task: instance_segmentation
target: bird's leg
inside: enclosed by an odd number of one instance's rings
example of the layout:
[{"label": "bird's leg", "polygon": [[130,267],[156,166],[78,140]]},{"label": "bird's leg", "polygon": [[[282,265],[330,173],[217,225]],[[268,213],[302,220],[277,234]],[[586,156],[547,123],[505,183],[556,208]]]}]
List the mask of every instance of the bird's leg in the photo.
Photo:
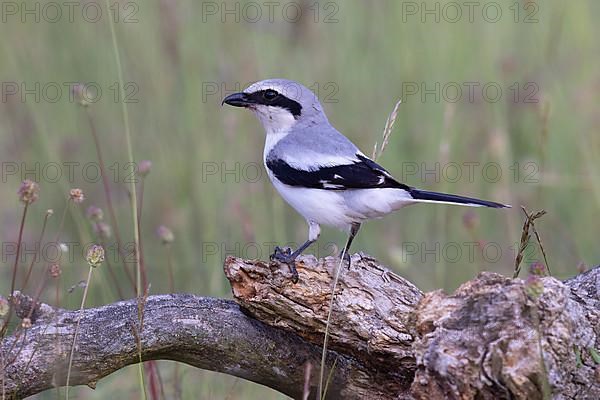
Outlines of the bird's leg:
[{"label": "bird's leg", "polygon": [[309,227],[309,236],[308,240],[294,251],[292,253],[290,249],[282,250],[279,246],[275,246],[274,253],[270,256],[270,260],[274,260],[288,265],[292,274],[292,279],[295,284],[298,280],[298,274],[295,265],[295,259],[313,243],[317,240],[320,234],[320,228],[318,224],[308,221]]},{"label": "bird's leg", "polygon": [[351,259],[350,253],[349,253],[351,245],[360,228],[361,224],[356,222],[352,223],[349,237],[344,249],[340,254],[340,258],[344,257],[344,259],[348,264],[348,269],[350,269]]}]

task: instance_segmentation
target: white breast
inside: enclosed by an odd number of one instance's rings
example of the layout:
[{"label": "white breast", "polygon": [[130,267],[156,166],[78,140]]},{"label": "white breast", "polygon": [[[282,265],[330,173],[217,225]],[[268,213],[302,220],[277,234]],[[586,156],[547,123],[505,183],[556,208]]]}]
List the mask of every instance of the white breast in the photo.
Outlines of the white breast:
[{"label": "white breast", "polygon": [[307,220],[326,225],[336,227],[343,230],[347,230],[352,222],[356,221],[351,211],[347,207],[342,192],[328,190],[304,188],[286,185],[274,178],[269,171],[269,176],[275,188],[284,199],[290,205]]}]

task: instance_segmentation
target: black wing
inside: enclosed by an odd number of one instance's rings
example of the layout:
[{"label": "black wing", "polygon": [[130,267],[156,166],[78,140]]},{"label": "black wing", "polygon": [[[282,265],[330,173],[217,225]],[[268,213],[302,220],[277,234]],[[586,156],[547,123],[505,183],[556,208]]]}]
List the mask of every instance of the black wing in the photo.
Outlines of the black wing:
[{"label": "black wing", "polygon": [[293,167],[283,160],[279,159],[273,159],[267,160],[266,165],[276,178],[286,185],[329,190],[363,189],[372,188],[397,188],[409,191],[410,187],[398,182],[382,167],[373,161],[359,154],[355,154],[358,159],[355,163],[328,167],[321,167],[313,171],[300,170]]}]

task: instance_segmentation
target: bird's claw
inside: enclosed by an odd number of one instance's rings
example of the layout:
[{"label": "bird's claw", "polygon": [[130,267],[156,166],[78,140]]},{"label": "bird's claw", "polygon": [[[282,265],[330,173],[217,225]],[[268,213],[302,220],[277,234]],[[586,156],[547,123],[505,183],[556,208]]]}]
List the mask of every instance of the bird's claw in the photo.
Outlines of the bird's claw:
[{"label": "bird's claw", "polygon": [[288,264],[289,266],[292,277],[291,276],[292,283],[296,284],[299,280],[299,275],[295,267],[295,263],[291,263],[293,264]]},{"label": "bird's claw", "polygon": [[292,276],[292,282],[297,283],[299,279],[299,276],[295,266],[295,257],[292,257],[292,252],[290,248],[283,249],[278,246],[276,246],[273,253],[270,257],[270,261],[277,261],[281,263],[287,264],[290,269]]},{"label": "bird's claw", "polygon": [[290,248],[288,248],[282,249],[281,247],[277,246],[276,246],[274,250],[273,254],[271,254],[270,259],[272,261],[278,261],[282,263],[289,263],[295,260],[291,258],[292,252]]},{"label": "bird's claw", "polygon": [[383,270],[382,274],[381,272],[381,277],[384,282],[386,283],[390,283],[391,280],[389,275],[389,271],[386,269],[387,270]]},{"label": "bird's claw", "polygon": [[351,265],[351,257],[349,253],[345,251],[342,251],[339,257],[344,259],[342,260],[348,264],[348,269],[350,269]]}]

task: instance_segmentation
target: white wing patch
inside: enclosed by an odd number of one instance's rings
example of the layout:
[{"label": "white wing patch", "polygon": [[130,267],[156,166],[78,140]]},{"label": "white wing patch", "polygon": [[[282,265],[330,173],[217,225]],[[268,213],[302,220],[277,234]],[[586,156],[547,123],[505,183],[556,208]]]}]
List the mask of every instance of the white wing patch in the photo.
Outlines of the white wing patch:
[{"label": "white wing patch", "polygon": [[[321,153],[310,151],[303,151],[292,155],[285,155],[283,158],[287,164],[296,169],[306,171],[316,171],[324,167],[333,167],[353,164],[360,161],[355,157],[331,154],[333,155],[325,155]],[[339,179],[344,179],[344,178],[338,175]]]}]

